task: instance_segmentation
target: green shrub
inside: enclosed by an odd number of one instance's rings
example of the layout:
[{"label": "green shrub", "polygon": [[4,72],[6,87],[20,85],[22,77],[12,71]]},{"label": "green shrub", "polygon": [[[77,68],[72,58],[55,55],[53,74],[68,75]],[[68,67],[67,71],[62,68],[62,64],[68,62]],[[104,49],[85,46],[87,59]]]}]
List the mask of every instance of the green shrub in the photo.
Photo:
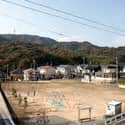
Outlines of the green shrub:
[{"label": "green shrub", "polygon": [[17,95],[17,90],[14,88],[12,88],[12,94],[16,99]]},{"label": "green shrub", "polygon": [[119,79],[117,83],[120,84],[125,84],[125,80],[121,79]]}]

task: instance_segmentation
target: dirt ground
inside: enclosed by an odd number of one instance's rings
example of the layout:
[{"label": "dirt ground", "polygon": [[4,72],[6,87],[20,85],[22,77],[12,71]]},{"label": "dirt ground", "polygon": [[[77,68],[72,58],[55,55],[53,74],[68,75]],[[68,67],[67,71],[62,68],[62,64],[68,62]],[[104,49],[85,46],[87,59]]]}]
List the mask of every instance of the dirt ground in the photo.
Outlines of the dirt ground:
[{"label": "dirt ground", "polygon": [[[77,121],[78,117],[78,106],[82,105],[85,106],[91,106],[92,108],[92,118],[95,119],[103,118],[105,114],[106,110],[106,105],[109,101],[116,100],[121,101],[122,103],[122,109],[124,112],[125,106],[125,90],[117,88],[102,86],[103,85],[87,84],[81,83],[80,81],[76,80],[49,80],[51,81],[32,82],[28,82],[8,83],[2,84],[2,88],[4,89],[8,99],[17,115],[21,118],[22,117],[32,117],[44,115],[49,116],[49,120],[54,124],[59,122],[72,121]],[[12,96],[12,88],[16,89],[17,93],[17,97],[20,93],[21,99],[19,103],[19,97],[16,98]],[[88,111],[84,111],[81,113],[81,117],[88,117]],[[52,104],[53,100],[60,103],[63,106],[56,106]],[[27,107],[24,102],[24,101],[24,97],[27,97]]]}]

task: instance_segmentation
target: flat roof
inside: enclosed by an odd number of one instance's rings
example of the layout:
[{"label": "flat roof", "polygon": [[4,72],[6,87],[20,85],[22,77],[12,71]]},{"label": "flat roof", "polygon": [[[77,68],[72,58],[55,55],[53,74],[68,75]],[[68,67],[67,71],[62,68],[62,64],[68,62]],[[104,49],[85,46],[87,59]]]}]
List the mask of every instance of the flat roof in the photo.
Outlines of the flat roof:
[{"label": "flat roof", "polygon": [[79,109],[81,110],[92,109],[92,107],[90,106],[80,106]]},{"label": "flat roof", "polygon": [[122,103],[120,101],[116,101],[114,100],[110,102],[109,101],[108,105],[117,105]]}]

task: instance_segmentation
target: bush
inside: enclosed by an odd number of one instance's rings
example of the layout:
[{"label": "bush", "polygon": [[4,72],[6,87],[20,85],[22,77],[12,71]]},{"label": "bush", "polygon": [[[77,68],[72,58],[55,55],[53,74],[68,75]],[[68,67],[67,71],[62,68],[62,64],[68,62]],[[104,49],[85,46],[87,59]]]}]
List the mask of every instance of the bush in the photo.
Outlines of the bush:
[{"label": "bush", "polygon": [[117,83],[120,84],[125,84],[125,80],[121,79],[119,79]]},{"label": "bush", "polygon": [[17,95],[17,90],[14,88],[12,88],[12,94],[16,99]]}]

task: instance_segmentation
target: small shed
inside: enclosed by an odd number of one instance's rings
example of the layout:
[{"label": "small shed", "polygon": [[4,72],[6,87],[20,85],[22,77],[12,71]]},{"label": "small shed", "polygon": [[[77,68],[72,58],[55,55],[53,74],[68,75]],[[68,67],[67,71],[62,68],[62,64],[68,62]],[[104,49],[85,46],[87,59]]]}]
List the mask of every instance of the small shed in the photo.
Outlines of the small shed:
[{"label": "small shed", "polygon": [[106,106],[106,114],[107,116],[111,116],[119,114],[122,112],[122,103],[119,101],[113,101],[109,102]]}]

